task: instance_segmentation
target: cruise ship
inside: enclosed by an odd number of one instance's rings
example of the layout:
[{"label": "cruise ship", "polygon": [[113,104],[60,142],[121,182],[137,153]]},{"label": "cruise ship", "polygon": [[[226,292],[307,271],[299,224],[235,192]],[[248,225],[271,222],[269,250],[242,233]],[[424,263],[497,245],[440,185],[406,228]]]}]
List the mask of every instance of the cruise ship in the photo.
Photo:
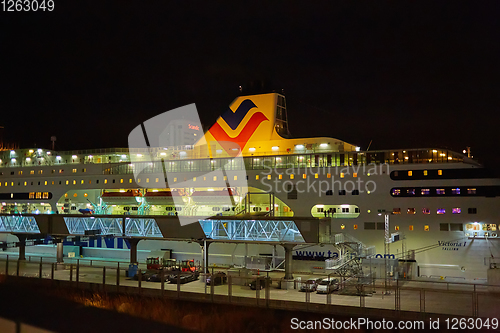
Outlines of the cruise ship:
[{"label": "cruise ship", "polygon": [[[357,146],[332,137],[290,138],[285,96],[278,93],[238,96],[205,134],[200,126],[183,120],[172,127],[193,144],[163,147],[116,148],[72,151],[57,151],[37,148],[0,151],[0,191],[1,213],[70,214],[86,213],[99,214],[197,216],[228,216],[250,219],[260,216],[316,218],[326,221],[329,234],[345,234],[368,246],[374,246],[376,257],[411,257],[418,265],[416,276],[467,281],[485,280],[489,269],[500,255],[499,227],[500,181],[481,165],[464,154],[438,148],[373,150],[363,151]],[[241,264],[242,257],[272,253],[281,256],[283,251],[264,244],[244,246],[240,244],[217,244],[211,246],[211,262],[227,264]],[[199,257],[201,248],[195,243],[147,240],[139,242],[139,249],[172,249],[175,257]],[[312,261],[338,257],[339,249],[333,244],[319,244],[307,247],[295,246],[294,258]],[[212,176],[213,170],[244,171],[245,187],[235,182],[238,176]],[[389,231],[393,238],[401,240],[391,244],[390,253],[385,252],[386,231],[385,216],[389,216]]]}]

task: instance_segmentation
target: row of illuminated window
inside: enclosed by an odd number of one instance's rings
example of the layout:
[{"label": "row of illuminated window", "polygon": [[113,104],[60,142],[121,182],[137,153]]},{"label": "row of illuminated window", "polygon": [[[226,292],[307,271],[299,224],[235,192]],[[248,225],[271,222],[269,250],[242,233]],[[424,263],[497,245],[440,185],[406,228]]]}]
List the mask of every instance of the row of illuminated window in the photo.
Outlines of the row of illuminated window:
[{"label": "row of illuminated window", "polygon": [[[394,188],[391,192],[391,196],[400,196],[402,193],[411,196],[417,195],[419,192],[422,196],[434,194],[441,195],[447,195],[447,189],[443,188],[419,188],[421,189],[410,188],[406,189]],[[448,193],[452,195],[461,195],[462,191],[461,188],[452,188],[448,189]],[[475,188],[467,188],[467,195],[477,195],[477,189]]]},{"label": "row of illuminated window", "polygon": [[[318,207],[317,210],[318,213],[326,212],[331,213],[338,213],[337,210],[337,208],[333,208],[325,209],[322,207]],[[350,213],[350,208],[348,207],[341,207],[341,213]],[[355,207],[354,210],[355,213],[359,213],[360,212],[359,208]]]},{"label": "row of illuminated window", "polygon": [[[464,229],[462,223],[440,223],[440,231],[463,231]],[[385,230],[385,226],[384,222],[364,222],[363,227],[364,230]],[[498,230],[496,224],[483,224],[483,230],[494,231]],[[429,231],[431,229],[429,225],[423,225],[423,231]],[[408,230],[412,231],[416,230],[414,225],[408,225]],[[396,225],[393,227],[394,231],[400,231],[400,225]],[[360,227],[358,224],[354,224],[352,229],[356,230]],[[345,224],[340,224],[341,229],[345,230],[346,228]],[[467,224],[466,228],[472,230],[470,226],[472,226],[475,224]]]},{"label": "row of illuminated window", "polygon": [[49,197],[49,193],[47,192],[29,192],[29,199],[48,199]]},{"label": "row of illuminated window", "polygon": [[[64,173],[64,169],[60,169],[56,170],[57,169],[52,169],[51,172],[53,174],[57,173],[61,174]],[[45,170],[39,169],[41,170],[37,170],[37,174],[39,175],[43,174],[43,171]],[[17,175],[23,175],[24,170],[19,170],[17,173]],[[35,170],[30,170],[29,174],[31,175],[35,175]],[[78,169],[74,168],[72,169],[72,173],[77,173],[78,171]],[[87,171],[86,168],[84,168],[80,170],[84,173]],[[11,171],[10,174],[11,175],[15,175],[15,171]],[[2,176],[4,172],[0,172],[0,176]]]},{"label": "row of illuminated window", "polygon": [[[72,179],[74,180],[68,180],[50,181],[44,180],[46,181],[30,182],[26,181],[22,182],[17,182],[17,186],[22,186],[35,185],[36,182],[38,186],[39,185],[57,185],[57,184],[61,185],[65,184],[66,185],[71,185],[69,184],[75,185],[79,184],[82,185],[87,183],[92,185],[92,180],[84,181],[86,180],[78,180]],[[10,186],[15,186],[15,182],[0,182],[0,187],[5,186],[5,187]],[[128,181],[129,185],[134,181],[131,177]],[[118,179],[112,179],[110,183],[116,183]],[[124,183],[128,180],[120,179],[119,183]],[[108,179],[104,179],[103,183],[108,185]],[[97,184],[101,183],[98,178],[95,182]],[[158,182],[158,177],[155,181]],[[146,180],[149,182],[149,179]]]},{"label": "row of illuminated window", "polygon": [[[443,174],[443,170],[440,169],[436,171],[438,176],[442,176]],[[407,171],[407,175],[410,177],[414,176],[413,175],[413,171],[412,170],[408,170],[410,171]],[[428,176],[429,173],[428,170],[423,170],[422,172],[424,176]],[[399,175],[399,171],[394,171],[393,173],[394,177],[398,177]]]},{"label": "row of illuminated window", "polygon": [[[85,184],[85,180],[68,180],[64,181],[60,180],[61,181],[46,181],[30,182],[26,181],[22,182],[18,182],[18,187],[23,183],[25,187],[29,184],[34,185],[35,183],[47,185],[50,183],[53,185],[65,183],[67,185],[71,184],[75,185],[78,183]],[[155,182],[159,184],[160,178],[138,178],[136,183],[140,183],[144,180],[146,183]],[[173,177],[173,182],[181,181],[177,177]],[[213,181],[217,181],[218,176],[212,176]],[[283,175],[279,174],[277,179],[283,179]],[[290,179],[294,179],[294,174],[289,174]],[[354,190],[352,194],[359,194],[358,190]],[[302,173],[302,178],[306,179],[307,175]],[[196,182],[198,177],[193,177],[192,181]],[[227,176],[223,176],[223,180],[227,182]],[[233,180],[238,180],[238,176],[233,176]],[[8,186],[9,182],[3,182],[4,186]],[[266,178],[271,180],[271,175],[267,175]],[[131,177],[128,181],[130,183],[134,182]],[[11,182],[10,181],[10,186],[14,186],[15,182]],[[256,180],[260,179],[260,175],[256,175]],[[207,176],[203,177],[203,181],[207,181]],[[108,183],[108,179],[104,179],[104,184]],[[357,173],[353,173],[353,177],[357,177]],[[331,178],[331,174],[327,174],[327,178]],[[112,183],[116,183],[116,180],[112,178]],[[124,183],[124,179],[120,179],[120,183]],[[341,173],[341,178],[343,178],[345,174]],[[318,178],[318,174],[315,174],[314,178]],[[88,182],[90,184],[93,182],[89,179]],[[188,178],[184,177],[184,182]],[[97,185],[100,180],[96,180]],[[2,182],[0,182],[0,186],[2,186]],[[248,181],[249,176],[246,176]],[[345,190],[343,194],[345,195]]]},{"label": "row of illuminated window", "polygon": [[[462,209],[458,207],[456,208],[452,208],[451,211],[452,214],[460,214],[462,213]],[[438,215],[442,215],[446,213],[446,209],[444,208],[437,208],[436,212]],[[409,214],[413,215],[417,212],[416,208],[407,208],[407,209],[406,213]],[[422,214],[429,215],[431,214],[431,210],[428,208],[422,208]],[[477,208],[468,208],[468,214],[477,214]],[[402,212],[401,208],[394,208],[392,214],[401,214]]]},{"label": "row of illuminated window", "polygon": [[[295,175],[293,174],[289,174],[289,179],[293,180],[295,177]],[[345,178],[346,174],[347,173],[340,173],[340,178]],[[307,174],[305,173],[302,174],[302,179],[306,179],[307,178]],[[332,177],[332,173],[328,173],[326,174],[327,178],[331,178]],[[272,178],[271,174],[266,176],[262,178],[270,179]],[[358,173],[354,173],[352,174],[353,178],[354,178],[358,177]],[[278,179],[283,179],[283,174],[278,174]],[[260,175],[256,175],[254,179],[259,180],[261,178]],[[314,177],[315,178],[319,178],[319,174],[315,172]],[[247,179],[248,181],[248,177],[247,175]]]}]

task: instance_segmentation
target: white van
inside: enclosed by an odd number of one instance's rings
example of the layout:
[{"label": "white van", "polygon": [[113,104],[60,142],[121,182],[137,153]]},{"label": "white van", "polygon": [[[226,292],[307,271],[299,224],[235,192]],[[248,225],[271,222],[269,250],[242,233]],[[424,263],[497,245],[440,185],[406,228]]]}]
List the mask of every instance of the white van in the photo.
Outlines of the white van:
[{"label": "white van", "polygon": [[337,278],[326,278],[321,281],[317,287],[317,293],[330,293],[334,291],[339,289],[339,285],[338,280]]}]

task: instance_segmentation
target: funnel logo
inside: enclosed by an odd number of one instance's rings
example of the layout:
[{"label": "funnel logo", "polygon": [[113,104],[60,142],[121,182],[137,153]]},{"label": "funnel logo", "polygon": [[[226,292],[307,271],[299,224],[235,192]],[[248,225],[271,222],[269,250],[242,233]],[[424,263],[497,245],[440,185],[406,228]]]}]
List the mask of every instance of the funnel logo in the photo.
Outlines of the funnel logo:
[{"label": "funnel logo", "polygon": [[[177,214],[181,225],[186,225],[211,216],[208,212],[199,214],[198,206],[229,207],[234,207],[238,205],[242,196],[244,197],[248,191],[245,170],[234,170],[239,164],[244,166],[241,155],[223,158],[218,161],[210,158],[207,152],[211,150],[203,137],[194,146],[193,133],[202,128],[195,104],[190,104],[161,114],[146,121],[132,130],[128,136],[131,164],[136,183],[143,188],[163,191],[165,199],[164,204],[184,208]],[[195,171],[199,163],[209,163],[214,166],[211,172],[203,174]],[[228,142],[215,142],[224,147]],[[157,195],[155,205],[159,205],[158,200]]]},{"label": "funnel logo", "polygon": [[[257,107],[250,99],[245,99],[234,112],[230,109],[227,110],[211,128],[210,132],[216,141],[221,142],[232,142],[234,145],[222,145],[224,149],[228,152],[230,147],[234,147],[236,143],[240,148],[241,151],[261,123],[270,120],[261,112],[255,112],[246,122],[242,124],[244,118],[252,109]],[[232,137],[225,131],[219,122],[225,122],[230,129],[237,132],[237,128],[241,128],[238,135]]]}]

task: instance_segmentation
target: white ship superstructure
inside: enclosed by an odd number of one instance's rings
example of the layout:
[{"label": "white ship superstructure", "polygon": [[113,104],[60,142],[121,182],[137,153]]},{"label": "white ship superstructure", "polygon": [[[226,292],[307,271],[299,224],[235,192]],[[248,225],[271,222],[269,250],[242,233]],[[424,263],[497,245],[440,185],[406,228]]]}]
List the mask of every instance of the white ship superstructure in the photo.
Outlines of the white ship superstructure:
[{"label": "white ship superstructure", "polygon": [[[284,95],[272,94],[237,97],[230,108],[204,136],[208,145],[222,141],[235,143],[230,147],[222,144],[209,151],[196,144],[176,147],[160,147],[148,150],[119,148],[61,152],[43,149],[19,149],[0,152],[0,191],[1,213],[45,213],[74,214],[86,208],[96,214],[206,216],[216,215],[249,218],[257,216],[317,217],[327,219],[330,232],[347,234],[368,245],[375,245],[377,254],[384,255],[384,215],[390,214],[390,231],[405,240],[391,244],[391,254],[395,256],[411,250],[418,264],[420,276],[444,276],[467,280],[484,279],[491,259],[500,257],[499,225],[500,181],[479,164],[465,155],[444,149],[434,148],[362,151],[355,146],[334,138],[285,138],[287,132],[287,117]],[[246,170],[249,194],[237,187],[223,187],[215,177],[206,177],[207,173],[220,168],[227,170]],[[215,244],[211,255],[220,254],[219,261],[231,262],[235,254],[242,254],[243,249],[233,244]],[[194,245],[175,242],[146,241],[142,246],[169,248],[180,253],[195,253]],[[338,252],[334,245],[319,246],[296,250],[296,256],[333,255]],[[271,252],[267,245],[254,245],[252,250],[255,255]],[[167,187],[155,186],[161,173],[170,175]],[[231,207],[218,198],[229,194],[235,199]],[[134,169],[142,162],[140,176],[134,178]],[[162,163],[151,162],[147,157],[155,154]],[[192,135],[204,135],[193,126]],[[233,162],[235,150],[241,158]],[[186,181],[190,181],[191,187],[185,187]]]}]

